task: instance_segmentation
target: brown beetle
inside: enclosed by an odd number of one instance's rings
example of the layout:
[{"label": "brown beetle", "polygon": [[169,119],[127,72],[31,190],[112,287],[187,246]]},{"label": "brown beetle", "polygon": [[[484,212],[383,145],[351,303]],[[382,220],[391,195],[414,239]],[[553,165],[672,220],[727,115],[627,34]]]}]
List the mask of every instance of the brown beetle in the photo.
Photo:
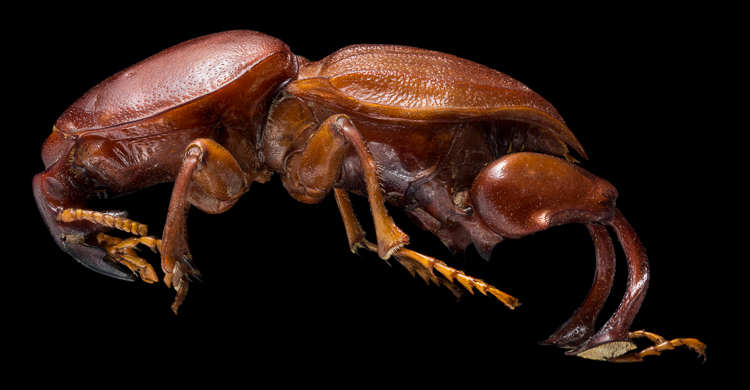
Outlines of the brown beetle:
[{"label": "brown beetle", "polygon": [[[353,252],[360,248],[377,252],[382,259],[394,258],[411,272],[460,294],[464,289],[493,295],[511,309],[519,304],[515,298],[436,259],[405,249],[410,239],[390,220],[384,202],[400,206],[418,226],[435,234],[459,257],[471,243],[485,259],[497,243],[510,238],[518,238],[558,225],[575,222],[585,224],[595,242],[598,273],[588,297],[571,318],[543,343],[573,349],[569,354],[600,360],[631,361],[685,344],[704,356],[705,345],[694,339],[665,340],[647,331],[628,332],[649,284],[648,262],[639,238],[615,206],[616,190],[607,182],[574,165],[569,147],[585,158],[585,151],[551,104],[514,79],[476,63],[442,53],[400,46],[362,45],[345,48],[316,63],[294,55],[283,42],[258,32],[234,31],[194,39],[164,51],[109,78],[85,94],[60,117],[41,151],[46,170],[34,177],[33,186],[38,207],[57,244],[82,264],[100,273],[131,281],[135,272],[148,283],[159,280],[151,265],[132,251],[139,243],[160,250],[166,285],[176,288],[175,313],[186,295],[189,281],[200,277],[189,251],[186,230],[187,213],[191,204],[208,213],[220,213],[232,207],[253,181],[263,183],[278,172],[290,195],[305,203],[318,203],[333,189]],[[87,202],[94,197],[115,197],[158,183],[175,181],[162,240],[148,235],[145,225],[127,219],[125,212],[101,212],[88,209]],[[618,310],[598,333],[593,326],[611,287],[615,254],[605,226],[613,228],[625,250],[629,269],[628,290]],[[347,192],[367,196],[375,223],[377,245],[367,241],[351,207]],[[657,345],[633,354],[633,337],[648,337]],[[115,228],[134,235],[125,240],[104,234]]]}]

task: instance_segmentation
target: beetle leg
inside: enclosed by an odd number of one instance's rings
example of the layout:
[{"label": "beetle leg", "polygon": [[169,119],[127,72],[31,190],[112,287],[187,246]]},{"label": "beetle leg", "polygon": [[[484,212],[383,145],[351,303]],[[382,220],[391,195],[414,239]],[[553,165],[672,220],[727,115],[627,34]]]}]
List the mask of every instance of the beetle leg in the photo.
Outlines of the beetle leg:
[{"label": "beetle leg", "polygon": [[[396,226],[386,210],[380,184],[377,165],[358,131],[346,116],[338,115],[327,118],[309,140],[303,151],[290,156],[286,173],[291,177],[284,179],[284,183],[291,195],[303,202],[313,203],[322,198],[331,190],[338,175],[346,151],[349,146],[354,148],[362,164],[370,207],[372,211],[378,242],[377,247],[364,239],[364,232],[354,216],[349,199],[343,190],[338,189],[334,191],[345,225],[351,249],[366,248],[377,252],[381,258],[387,259],[392,255],[409,270],[422,269],[418,274],[426,280],[445,285],[453,290],[457,287],[454,280],[473,293],[474,288],[485,294],[490,293],[511,309],[519,305],[517,299],[478,279],[466,275],[461,271],[449,267],[441,261],[404,248],[410,238]],[[437,282],[432,269],[437,269],[449,282]]]},{"label": "beetle leg", "polygon": [[706,345],[698,340],[693,338],[679,338],[669,341],[656,334],[642,330],[628,333],[631,339],[644,337],[652,341],[655,345],[646,348],[638,352],[633,352],[607,360],[613,362],[641,362],[644,356],[659,356],[661,351],[672,350],[676,347],[685,346],[693,350],[703,357],[705,363],[706,358]]},{"label": "beetle leg", "polygon": [[[413,277],[420,276],[428,285],[432,281],[435,285],[444,287],[450,290],[459,300],[466,290],[463,286],[445,278],[441,278],[434,274],[430,268],[426,268],[423,264],[408,257],[401,253],[401,250],[406,248],[401,248],[392,255],[397,259],[397,261],[408,270]],[[457,273],[462,271],[454,270]]]},{"label": "beetle leg", "polygon": [[[469,192],[469,202],[475,211],[471,216],[482,221],[494,232],[505,238],[519,238],[558,225],[570,223],[584,223],[589,229],[597,249],[597,279],[604,274],[605,280],[596,280],[586,300],[572,318],[543,343],[575,349],[565,354],[596,360],[610,360],[637,348],[630,338],[650,335],[639,333],[631,334],[628,330],[643,301],[649,281],[649,264],[643,245],[632,227],[615,205],[617,192],[612,185],[575,165],[555,157],[532,153],[515,153],[503,157],[490,164],[477,176]],[[613,272],[614,254],[604,226],[598,225],[607,225],[615,231],[627,258],[628,272],[627,290],[617,310],[597,333],[590,337],[594,321],[608,293]],[[642,351],[643,357],[670,347],[658,340],[661,347]],[[700,342],[684,339],[688,345],[699,351],[703,350]]]},{"label": "beetle leg", "polygon": [[194,267],[188,244],[187,229],[187,217],[191,204],[208,213],[220,213],[232,207],[243,193],[248,190],[249,182],[248,177],[252,178],[256,172],[244,173],[235,159],[224,147],[214,141],[207,139],[198,139],[187,146],[182,166],[175,181],[161,244],[162,268],[166,275],[164,280],[168,287],[174,287],[177,292],[177,296],[171,308],[176,313],[185,297],[189,283],[193,279],[200,279],[200,272]]},{"label": "beetle leg", "polygon": [[322,123],[310,138],[303,151],[290,156],[286,169],[288,177],[283,178],[284,185],[294,198],[307,203],[314,203],[323,199],[333,187],[340,174],[343,161],[348,147],[353,147],[363,167],[368,198],[372,212],[377,237],[378,255],[387,260],[395,250],[408,243],[409,237],[398,228],[389,215],[385,206],[379,176],[379,169],[362,137],[347,116],[335,114]]},{"label": "beetle leg", "polygon": [[138,244],[143,244],[149,247],[155,252],[157,247],[161,244],[161,240],[159,240],[154,237],[134,237],[126,239],[115,237],[100,233],[97,237],[99,244],[106,250],[108,255],[116,262],[126,266],[135,273],[140,275],[141,279],[149,283],[158,282],[158,278],[152,266],[143,258],[137,256],[134,250]]},{"label": "beetle leg", "polygon": [[375,252],[378,248],[365,239],[365,234],[363,229],[359,223],[354,212],[348,193],[344,190],[335,188],[334,191],[334,195],[341,215],[344,223],[351,251],[356,254],[359,248],[370,249],[375,248]]},{"label": "beetle leg", "polygon": [[[606,359],[622,354],[636,347],[627,336],[627,329],[641,302],[646,285],[632,282],[641,278],[631,269],[629,300],[621,305],[621,309],[605,327],[609,331],[602,331],[591,337],[594,321],[609,292],[614,254],[610,240],[606,239],[606,229],[598,224],[609,224],[613,216],[619,222],[615,205],[617,193],[612,185],[567,161],[551,156],[534,153],[514,153],[503,157],[488,165],[476,178],[470,189],[468,202],[473,210],[469,217],[481,221],[491,230],[502,237],[516,239],[544,230],[553,226],[570,223],[584,223],[589,229],[597,250],[597,276],[606,275],[604,280],[595,282],[587,298],[572,318],[543,343],[570,348],[582,348],[568,353],[577,354],[594,347],[598,349],[581,357]],[[638,245],[624,245],[629,261],[629,267],[647,271],[645,256],[635,256],[634,252],[642,252],[642,247],[632,231],[631,240],[620,237],[621,242],[628,241]]]},{"label": "beetle leg", "polygon": [[[393,257],[410,272],[412,276],[419,275],[427,284],[431,281],[437,285],[447,287],[458,299],[463,293],[464,288],[473,294],[474,287],[484,295],[491,294],[507,306],[512,309],[519,305],[518,300],[481,280],[467,275],[463,272],[447,266],[444,262],[408,249],[401,246],[393,253]],[[377,252],[378,247],[366,240],[364,231],[357,220],[347,193],[340,189],[334,189],[336,200],[345,226],[351,249],[354,253],[358,248],[362,248]],[[432,270],[437,270],[444,278],[438,277]]]},{"label": "beetle leg", "polygon": [[626,255],[628,266],[628,272],[627,291],[617,310],[601,329],[596,334],[575,350],[567,352],[566,354],[597,360],[607,360],[622,355],[637,347],[630,339],[628,330],[642,304],[649,282],[649,265],[645,250],[638,236],[619,210],[615,208],[613,217],[604,222],[612,227],[617,235]]},{"label": "beetle leg", "polygon": [[563,348],[575,348],[595,334],[595,322],[608,296],[613,283],[615,268],[615,254],[613,244],[605,226],[594,224],[586,224],[595,245],[596,255],[596,271],[593,284],[585,300],[566,323],[561,326],[547,339],[538,344],[545,345],[551,345]]},{"label": "beetle leg", "polygon": [[490,294],[499,300],[509,309],[513,309],[520,305],[517,299],[479,279],[467,275],[463,272],[447,266],[444,262],[436,259],[405,248],[400,248],[393,254],[399,261],[408,260],[415,261],[432,274],[432,270],[436,270],[451,282],[457,281],[471,293],[473,294],[473,289],[475,288],[484,295]]}]

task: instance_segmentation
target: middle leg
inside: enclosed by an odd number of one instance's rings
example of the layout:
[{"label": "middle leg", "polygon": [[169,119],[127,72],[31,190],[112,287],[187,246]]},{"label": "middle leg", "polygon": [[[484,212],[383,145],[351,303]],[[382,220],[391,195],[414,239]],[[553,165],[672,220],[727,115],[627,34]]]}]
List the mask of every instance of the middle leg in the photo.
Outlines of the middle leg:
[{"label": "middle leg", "polygon": [[[464,288],[473,293],[474,288],[485,294],[492,294],[511,309],[519,305],[516,299],[479,279],[467,276],[463,272],[447,266],[444,262],[404,248],[409,242],[409,237],[398,228],[389,215],[385,206],[377,165],[361,135],[345,115],[333,115],[322,123],[309,138],[303,149],[288,156],[282,181],[289,192],[294,198],[306,203],[318,203],[333,189],[344,222],[352,251],[362,248],[377,252],[381,258],[387,259],[393,256],[413,274],[418,274],[424,279],[449,288],[454,294],[459,295]],[[355,217],[348,196],[343,189],[333,188],[340,174],[346,153],[350,147],[354,148],[361,163],[377,238],[377,246],[364,238],[364,232]],[[437,277],[432,270],[437,270],[444,278]]]},{"label": "middle leg", "polygon": [[[439,286],[447,287],[456,297],[460,297],[466,289],[473,294],[474,287],[484,295],[491,294],[509,308],[513,309],[520,305],[517,299],[479,279],[470,276],[461,271],[448,266],[444,262],[429,256],[424,255],[401,246],[393,253],[393,257],[413,275],[418,275],[427,282],[432,282]],[[365,233],[355,216],[348,194],[343,189],[334,189],[335,198],[345,226],[351,250],[356,253],[357,249],[362,248],[377,252],[378,247],[365,239]],[[442,277],[435,274],[433,270],[437,270]]]}]

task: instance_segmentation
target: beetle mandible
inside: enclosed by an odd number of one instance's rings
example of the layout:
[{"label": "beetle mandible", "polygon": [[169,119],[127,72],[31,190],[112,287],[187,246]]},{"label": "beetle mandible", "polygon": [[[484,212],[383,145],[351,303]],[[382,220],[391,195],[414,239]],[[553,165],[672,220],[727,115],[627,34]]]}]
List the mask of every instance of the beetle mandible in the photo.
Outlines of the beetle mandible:
[{"label": "beetle mandible", "polygon": [[[594,240],[596,252],[596,279],[587,297],[571,318],[542,343],[572,349],[567,354],[598,360],[633,361],[684,345],[705,356],[705,345],[696,339],[680,338],[668,341],[651,332],[628,330],[642,302],[649,280],[649,266],[643,244],[615,204],[617,190],[609,183],[580,168],[571,152],[586,158],[585,150],[552,105],[525,85],[498,71],[448,54],[396,45],[355,45],[340,50],[315,63],[296,55],[282,41],[255,31],[231,31],[193,39],[163,51],[111,77],[88,91],[60,116],[41,150],[46,170],[33,178],[34,199],[57,245],[87,268],[122,280],[159,281],[153,267],[133,250],[140,244],[159,251],[165,284],[178,292],[172,307],[175,313],[184,300],[191,280],[201,278],[187,244],[187,213],[192,205],[208,213],[221,213],[232,207],[254,182],[264,183],[277,172],[291,197],[305,203],[318,203],[332,191],[343,219],[351,251],[368,250],[385,259],[392,258],[420,277],[451,289],[457,295],[466,290],[493,296],[511,309],[520,304],[516,298],[441,261],[406,248],[410,238],[396,226],[385,208],[385,201],[402,208],[419,227],[435,234],[458,257],[471,244],[486,260],[497,243],[568,223],[584,223]],[[175,182],[162,239],[148,235],[146,225],[128,219],[125,211],[96,211],[86,206],[93,197],[124,195],[161,182]],[[615,255],[607,226],[614,230],[626,253],[629,275],[626,294],[612,318],[596,333],[595,322],[612,286]],[[347,193],[365,196],[370,204],[377,240],[369,242],[355,216]],[[656,344],[636,353],[632,338],[646,337]],[[105,234],[114,228],[132,234],[127,240]]]}]

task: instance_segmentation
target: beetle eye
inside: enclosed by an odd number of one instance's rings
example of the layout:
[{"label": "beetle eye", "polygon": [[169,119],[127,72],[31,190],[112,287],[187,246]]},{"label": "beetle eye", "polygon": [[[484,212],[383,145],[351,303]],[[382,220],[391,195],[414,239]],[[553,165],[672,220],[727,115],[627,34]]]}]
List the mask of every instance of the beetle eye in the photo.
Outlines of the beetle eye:
[{"label": "beetle eye", "polygon": [[67,151],[73,141],[68,139],[53,125],[53,132],[45,141],[42,147],[42,151],[41,156],[46,169],[55,164]]}]

